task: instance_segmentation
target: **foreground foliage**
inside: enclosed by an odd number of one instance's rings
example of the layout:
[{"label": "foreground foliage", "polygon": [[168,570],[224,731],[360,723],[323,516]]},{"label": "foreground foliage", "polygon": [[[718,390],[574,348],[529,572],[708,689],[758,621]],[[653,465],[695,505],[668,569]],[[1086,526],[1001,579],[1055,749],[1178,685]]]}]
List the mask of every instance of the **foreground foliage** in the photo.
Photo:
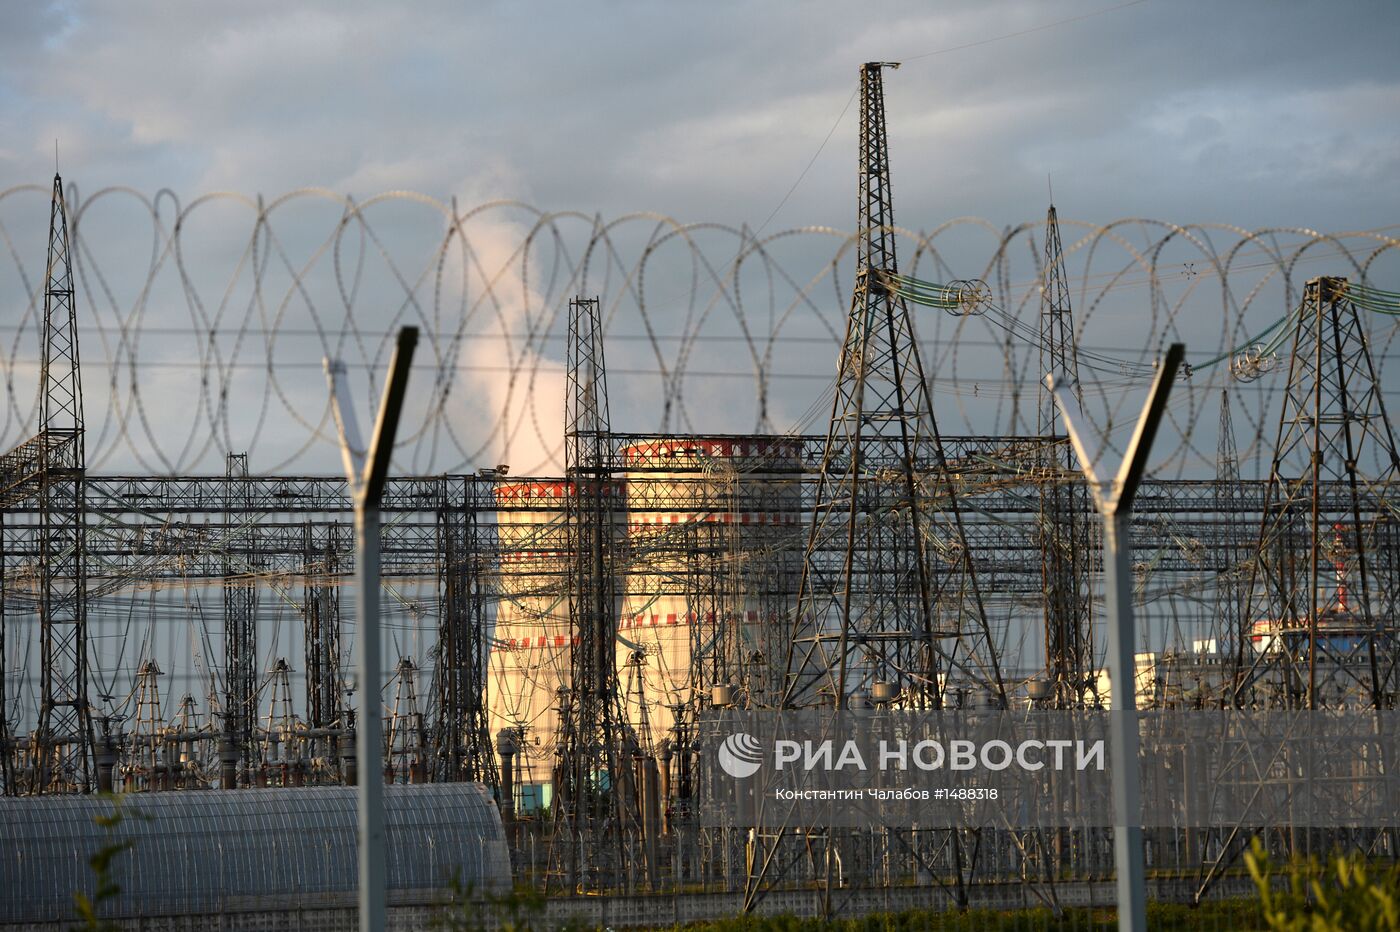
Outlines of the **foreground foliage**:
[{"label": "foreground foliage", "polygon": [[[1208,901],[1197,906],[1153,902],[1148,904],[1148,928],[1165,932],[1192,930],[1252,930],[1256,932],[1400,932],[1400,864],[1367,860],[1361,853],[1338,854],[1324,862],[1314,857],[1293,859],[1280,866],[1271,861],[1257,838],[1245,856],[1245,864],[1258,892],[1257,898]],[[689,932],[997,932],[1117,932],[1116,911],[1102,908],[1066,908],[1057,914],[1047,909],[941,911],[920,909],[832,920],[779,916],[744,916],[674,927]],[[547,915],[545,898],[525,891],[481,896],[457,883],[435,927],[454,930],[494,928],[509,932],[554,928]]]},{"label": "foreground foliage", "polygon": [[75,891],[73,897],[79,924],[72,928],[89,932],[106,932],[120,928],[118,924],[100,916],[102,905],[120,894],[121,888],[114,878],[114,863],[119,856],[132,849],[133,843],[128,839],[117,839],[116,832],[128,814],[123,807],[123,798],[113,794],[104,794],[112,801],[112,813],[94,817],[95,823],[102,828],[108,842],[87,859],[94,876],[95,888],[92,897],[82,891]]},{"label": "foreground foliage", "polygon": [[1324,864],[1314,858],[1295,858],[1287,864],[1281,883],[1276,881],[1275,866],[1256,837],[1246,855],[1246,864],[1258,890],[1266,927],[1277,932],[1389,932],[1400,929],[1400,865],[1369,862],[1359,853],[1339,854]]}]

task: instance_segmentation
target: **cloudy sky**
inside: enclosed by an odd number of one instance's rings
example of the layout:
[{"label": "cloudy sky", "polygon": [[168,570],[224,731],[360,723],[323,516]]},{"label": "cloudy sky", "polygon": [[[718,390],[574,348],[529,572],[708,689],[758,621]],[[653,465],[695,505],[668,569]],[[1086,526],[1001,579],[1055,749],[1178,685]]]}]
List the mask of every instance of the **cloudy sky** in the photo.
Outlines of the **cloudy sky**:
[{"label": "cloudy sky", "polygon": [[[551,210],[660,211],[688,220],[762,223],[797,178],[841,113],[864,59],[908,60],[887,82],[900,221],[923,228],[965,213],[1009,224],[1041,213],[1049,173],[1064,214],[1100,221],[1141,214],[1179,221],[1358,229],[1393,223],[1400,194],[1400,62],[1394,53],[1400,10],[1395,3],[1151,0],[964,50],[931,53],[1106,10],[1111,2],[749,2],[458,3],[286,2],[190,3],[35,0],[4,5],[0,26],[0,188],[46,179],[59,138],[63,169],[91,190],[111,183],[191,195],[217,189],[270,193],[316,184],[359,196],[399,188],[472,199],[512,195]],[[773,224],[850,224],[855,114],[852,109]]]}]

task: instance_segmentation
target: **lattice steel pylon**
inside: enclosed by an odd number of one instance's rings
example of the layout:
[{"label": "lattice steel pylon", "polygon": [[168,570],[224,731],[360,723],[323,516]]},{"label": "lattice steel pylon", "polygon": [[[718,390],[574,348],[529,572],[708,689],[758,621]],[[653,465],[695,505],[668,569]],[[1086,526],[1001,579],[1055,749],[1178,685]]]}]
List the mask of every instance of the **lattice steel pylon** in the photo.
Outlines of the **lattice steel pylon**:
[{"label": "lattice steel pylon", "polygon": [[426,777],[426,731],[424,718],[418,704],[417,666],[410,657],[400,657],[395,674],[390,683],[394,690],[395,700],[385,731],[387,767],[383,777],[390,782],[421,783]]},{"label": "lattice steel pylon", "polygon": [[159,677],[165,675],[154,660],[148,658],[139,665],[136,680],[136,700],[137,704],[135,738],[137,749],[136,755],[141,772],[142,789],[155,789],[157,768],[165,728],[159,684]]},{"label": "lattice steel pylon", "polygon": [[1237,704],[1272,704],[1295,708],[1344,705],[1387,707],[1393,704],[1395,687],[1395,581],[1378,551],[1378,538],[1392,522],[1385,499],[1385,486],[1400,476],[1400,461],[1358,310],[1344,278],[1324,277],[1307,281],[1295,326],[1288,379],[1284,393],[1244,625],[1249,627],[1236,650],[1241,659],[1234,697]]},{"label": "lattice steel pylon", "polygon": [[[1217,579],[1216,596],[1216,619],[1212,634],[1217,642],[1216,649],[1221,657],[1235,659],[1247,633],[1244,629],[1247,615],[1247,568],[1251,555],[1235,520],[1221,520],[1218,563],[1224,568]],[[1214,496],[1218,514],[1223,518],[1243,512],[1243,493],[1228,391],[1222,389]]]},{"label": "lattice steel pylon", "polygon": [[[340,721],[344,711],[344,686],[341,667],[341,637],[339,589],[336,584],[337,561],[334,535],[328,532],[324,545],[318,545],[309,522],[306,527],[303,607],[305,631],[304,641],[305,663],[306,720],[309,728],[318,731],[345,724]],[[338,767],[338,740],[333,738],[312,739],[313,750],[319,750],[332,768]]]},{"label": "lattice steel pylon", "polygon": [[54,175],[46,278],[41,365],[39,490],[40,508],[39,614],[41,645],[41,698],[35,744],[39,762],[36,792],[73,789],[84,793],[91,789],[93,774],[94,734],[87,693],[85,435],[75,296],[68,227],[61,176]]},{"label": "lattice steel pylon", "polygon": [[[734,682],[740,671],[737,652],[742,634],[742,602],[731,597],[733,582],[725,571],[729,556],[728,547],[735,532],[721,523],[697,521],[685,528],[685,592],[690,638],[688,685],[693,709],[698,710],[710,705],[712,689],[717,686],[743,686]],[[703,501],[699,508],[703,512],[721,511],[735,506],[730,502]],[[712,492],[712,487],[706,482],[705,492],[707,499]],[[734,615],[734,605],[740,605],[739,618]]]},{"label": "lattice steel pylon", "polygon": [[488,725],[486,694],[488,651],[487,577],[495,542],[489,523],[483,520],[488,485],[467,480],[462,507],[446,504],[452,497],[443,493],[444,504],[439,513],[441,603],[436,661],[435,779],[446,781],[471,781],[483,783],[498,793],[499,775]]},{"label": "lattice steel pylon", "polygon": [[5,603],[6,593],[4,511],[0,508],[0,796],[17,795],[18,789],[14,782],[13,759],[10,736],[8,700]]},{"label": "lattice steel pylon", "polygon": [[296,723],[291,696],[290,677],[292,670],[286,658],[277,658],[267,676],[268,706],[259,746],[259,766],[265,770],[269,765],[286,765],[296,757]]},{"label": "lattice steel pylon", "polygon": [[[223,600],[225,670],[225,730],[232,739],[245,766],[250,769],[256,765],[260,754],[255,739],[258,686],[256,629],[257,595],[253,527],[240,529],[245,536],[240,549],[229,539],[224,562]],[[227,504],[230,516],[250,507],[251,487],[246,453],[229,453],[226,458]],[[243,560],[234,558],[241,551]]]},{"label": "lattice steel pylon", "polygon": [[568,688],[561,704],[561,756],[556,784],[557,813],[550,854],[551,874],[564,873],[571,888],[596,890],[629,880],[623,855],[620,740],[620,698],[617,691],[616,644],[619,606],[615,561],[619,544],[614,510],[616,505],[600,306],[597,298],[577,298],[570,300],[565,424],[567,493],[566,504],[568,554],[567,589],[572,630]]},{"label": "lattice steel pylon", "polygon": [[[1083,707],[1095,686],[1090,580],[1091,508],[1068,442],[1047,447],[1045,465],[1050,476],[1040,485],[1039,544],[1045,599],[1045,644],[1046,670],[1054,700],[1059,707]],[[1081,398],[1072,309],[1056,209],[1052,203],[1047,212],[1040,316],[1041,374],[1053,373],[1058,383],[1069,385],[1077,398]],[[1058,408],[1042,377],[1039,381],[1038,432],[1041,437],[1064,436]]]},{"label": "lattice steel pylon", "polygon": [[868,63],[861,68],[859,195],[855,286],[838,367],[836,390],[807,541],[781,705],[792,708],[828,704],[844,710],[853,694],[878,684],[895,685],[905,706],[942,708],[949,681],[1005,696],[973,565],[905,301],[886,284],[898,271],[881,72],[892,63]]}]

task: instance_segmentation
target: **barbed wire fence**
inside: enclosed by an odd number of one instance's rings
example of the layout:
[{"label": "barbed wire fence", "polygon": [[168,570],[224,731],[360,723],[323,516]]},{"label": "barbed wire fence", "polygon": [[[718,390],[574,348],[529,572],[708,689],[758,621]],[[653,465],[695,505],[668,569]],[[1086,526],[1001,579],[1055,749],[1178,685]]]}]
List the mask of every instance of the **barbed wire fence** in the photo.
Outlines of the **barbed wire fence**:
[{"label": "barbed wire fence", "polygon": [[[405,191],[358,200],[317,188],[270,198],[211,193],[182,205],[175,195],[109,187],[84,198],[70,185],[91,468],[163,474],[218,471],[228,450],[248,451],[254,472],[333,471],[330,422],[320,359],[333,355],[364,372],[366,397],[373,397],[397,326],[411,322],[425,333],[410,420],[399,444],[398,469],[426,475],[509,461],[516,473],[557,473],[562,465],[563,307],[574,293],[601,296],[620,423],[633,430],[802,432],[820,420],[832,382],[853,262],[851,234],[827,227],[802,227],[753,237],[747,229],[641,213],[609,219],[500,201],[469,207]],[[1273,377],[1305,279],[1327,273],[1385,290],[1397,279],[1395,230],[1346,233],[1175,224],[1137,217],[1102,225],[1062,221],[1074,302],[1075,332],[1089,417],[1111,450],[1163,343],[1186,341],[1190,373],[1175,397],[1157,468],[1162,475],[1203,474],[1213,462],[1218,393],[1228,387],[1235,399],[1241,463],[1258,468],[1282,380]],[[1038,392],[1041,223],[1001,227],[977,218],[958,218],[929,230],[899,229],[914,300],[921,283],[943,289],[915,315],[938,415],[951,433],[1033,433]],[[24,185],[0,192],[0,233],[7,271],[0,277],[5,397],[0,442],[9,446],[32,433],[37,419],[38,338],[43,256],[28,218],[44,207],[45,189]],[[1398,328],[1393,314],[1368,314],[1373,352],[1382,385]]]}]

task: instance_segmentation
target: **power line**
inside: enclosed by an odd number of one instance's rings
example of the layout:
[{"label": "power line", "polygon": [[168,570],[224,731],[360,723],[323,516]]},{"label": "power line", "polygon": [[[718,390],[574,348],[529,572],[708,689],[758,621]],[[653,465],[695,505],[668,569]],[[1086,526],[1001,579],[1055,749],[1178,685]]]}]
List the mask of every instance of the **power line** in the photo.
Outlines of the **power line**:
[{"label": "power line", "polygon": [[1131,1],[1033,27],[976,41],[943,48],[903,58],[901,62],[906,63],[963,50],[969,49],[1045,31],[1097,17],[1149,2],[1149,0],[1129,0]]},{"label": "power line", "polygon": [[858,90],[852,92],[839,114],[819,146],[782,198],[752,235],[756,238],[764,230],[788,201],[797,188],[805,178],[829,142],[858,95]]}]

